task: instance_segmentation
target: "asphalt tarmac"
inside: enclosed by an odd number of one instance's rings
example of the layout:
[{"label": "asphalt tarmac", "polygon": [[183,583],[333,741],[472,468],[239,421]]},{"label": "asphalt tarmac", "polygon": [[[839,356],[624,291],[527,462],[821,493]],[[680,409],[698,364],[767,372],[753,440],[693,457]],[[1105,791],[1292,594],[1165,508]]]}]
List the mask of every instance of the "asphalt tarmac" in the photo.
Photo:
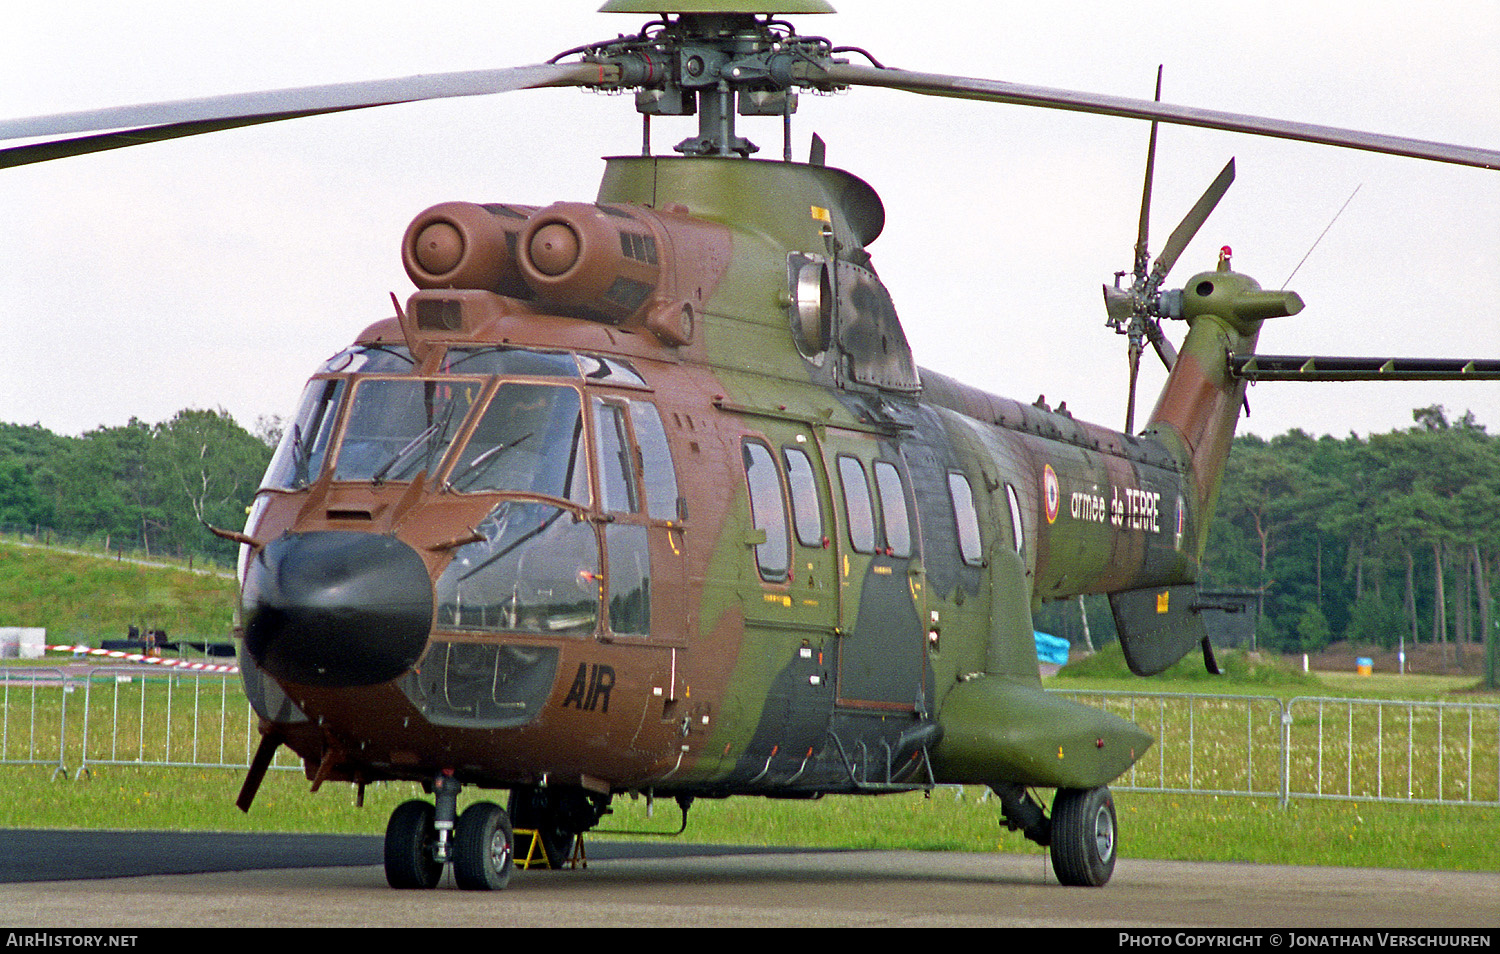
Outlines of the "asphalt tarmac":
[{"label": "asphalt tarmac", "polygon": [[280,927],[645,927],[690,926],[783,927],[1059,926],[1166,930],[1216,928],[1332,929],[1366,933],[1390,928],[1472,930],[1500,946],[1500,874],[1119,860],[1113,881],[1101,890],[1059,887],[1043,854],[976,854],[939,852],[787,850],[590,840],[586,870],[517,872],[506,892],[474,893],[455,890],[448,875],[436,891],[392,891],[384,882],[378,837],[70,831],[0,831],[0,927],[19,928]]}]

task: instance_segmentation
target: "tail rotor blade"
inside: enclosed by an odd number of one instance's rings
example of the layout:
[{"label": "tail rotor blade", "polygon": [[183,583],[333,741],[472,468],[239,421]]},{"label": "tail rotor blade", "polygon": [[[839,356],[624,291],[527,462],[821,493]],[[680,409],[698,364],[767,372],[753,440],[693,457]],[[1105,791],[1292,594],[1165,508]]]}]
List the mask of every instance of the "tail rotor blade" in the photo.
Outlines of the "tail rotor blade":
[{"label": "tail rotor blade", "polygon": [[[1136,280],[1140,281],[1145,277],[1147,264],[1149,260],[1148,245],[1149,219],[1154,170],[1154,163],[1159,123],[1153,119],[1151,123],[1142,199],[1134,263]],[[1155,90],[1155,101],[1160,103],[1163,68],[1159,64]]]},{"label": "tail rotor blade", "polygon": [[1171,269],[1233,182],[1235,175],[1235,163],[1233,157],[1172,233],[1156,261],[1152,275],[1155,282],[1159,283]]},{"label": "tail rotor blade", "polygon": [[1158,321],[1146,322],[1145,329],[1146,335],[1169,373],[1174,369],[1177,359],[1176,349],[1162,331]]}]

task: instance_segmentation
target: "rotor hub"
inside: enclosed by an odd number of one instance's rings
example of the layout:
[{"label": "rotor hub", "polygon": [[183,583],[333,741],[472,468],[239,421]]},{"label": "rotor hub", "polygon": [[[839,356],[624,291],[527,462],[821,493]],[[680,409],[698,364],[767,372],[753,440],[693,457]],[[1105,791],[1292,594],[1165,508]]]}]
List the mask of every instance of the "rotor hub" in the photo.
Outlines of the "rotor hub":
[{"label": "rotor hub", "polygon": [[735,133],[736,116],[781,116],[788,120],[797,107],[796,86],[817,85],[806,77],[808,64],[828,64],[833,51],[826,39],[799,37],[786,22],[745,12],[725,13],[682,12],[676,19],[655,21],[636,35],[596,44],[583,50],[587,60],[618,69],[618,87],[636,88],[636,107],[648,123],[651,116],[699,116],[699,135],[683,140],[673,148],[684,155],[751,155],[759,147]]}]

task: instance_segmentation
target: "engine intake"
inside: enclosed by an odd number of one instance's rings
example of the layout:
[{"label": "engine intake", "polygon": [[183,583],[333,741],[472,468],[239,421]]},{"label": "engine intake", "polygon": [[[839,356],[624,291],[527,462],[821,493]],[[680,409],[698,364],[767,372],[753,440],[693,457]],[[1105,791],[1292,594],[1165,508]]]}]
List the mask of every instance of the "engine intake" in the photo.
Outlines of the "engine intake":
[{"label": "engine intake", "polygon": [[661,280],[662,265],[658,238],[649,223],[621,210],[581,203],[556,203],[533,214],[519,240],[518,264],[522,275],[541,301],[562,311],[619,323],[639,313],[655,293]]},{"label": "engine intake", "polygon": [[410,279],[419,288],[459,288],[491,291],[512,297],[530,298],[530,291],[517,265],[515,250],[518,238],[533,208],[502,205],[481,205],[464,202],[448,202],[431,207],[417,216],[408,227],[402,243],[403,262]]},{"label": "engine intake", "polygon": [[[601,322],[642,326],[667,345],[682,346],[693,340],[702,285],[695,280],[691,297],[681,294],[672,266],[673,230],[704,228],[649,210],[563,201],[543,208],[447,202],[423,211],[409,226],[403,240],[403,260],[408,274],[419,289],[456,289],[489,292],[530,301],[549,312]],[[694,231],[693,241],[704,242]]]}]

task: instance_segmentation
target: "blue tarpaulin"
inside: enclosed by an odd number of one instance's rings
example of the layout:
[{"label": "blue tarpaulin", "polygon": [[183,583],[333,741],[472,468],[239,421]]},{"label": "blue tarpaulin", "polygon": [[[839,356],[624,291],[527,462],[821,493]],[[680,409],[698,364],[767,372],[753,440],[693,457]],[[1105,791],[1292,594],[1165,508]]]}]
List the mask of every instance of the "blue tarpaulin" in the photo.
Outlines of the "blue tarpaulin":
[{"label": "blue tarpaulin", "polygon": [[1038,631],[1034,631],[1037,655],[1039,662],[1061,665],[1067,665],[1070,645],[1068,640]]}]

